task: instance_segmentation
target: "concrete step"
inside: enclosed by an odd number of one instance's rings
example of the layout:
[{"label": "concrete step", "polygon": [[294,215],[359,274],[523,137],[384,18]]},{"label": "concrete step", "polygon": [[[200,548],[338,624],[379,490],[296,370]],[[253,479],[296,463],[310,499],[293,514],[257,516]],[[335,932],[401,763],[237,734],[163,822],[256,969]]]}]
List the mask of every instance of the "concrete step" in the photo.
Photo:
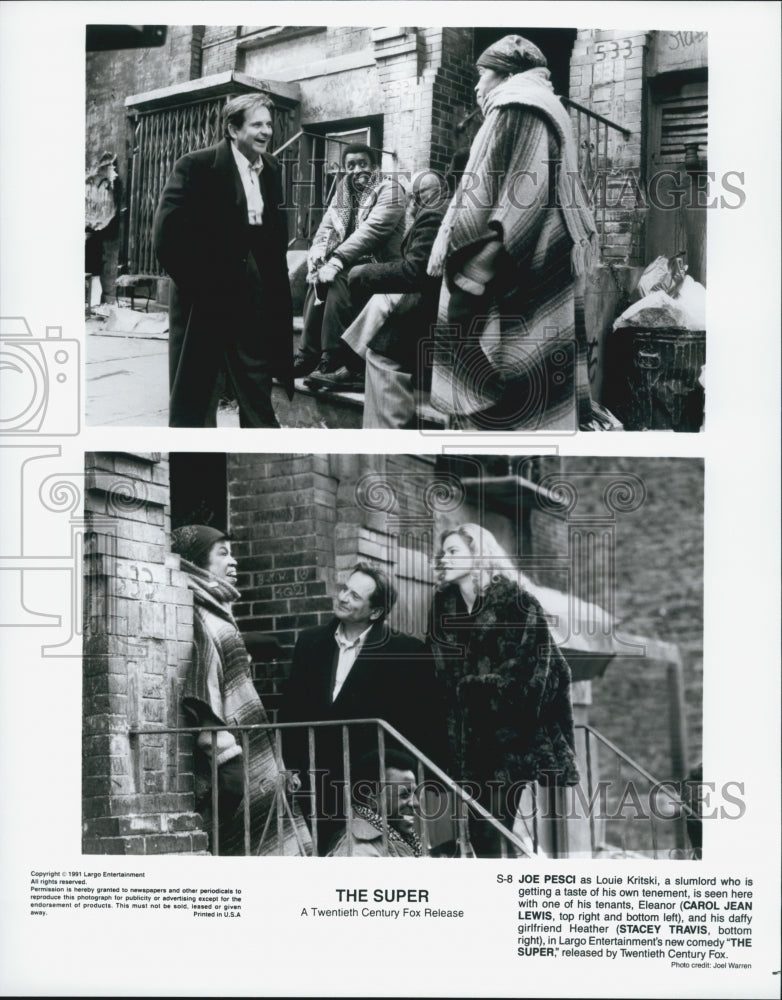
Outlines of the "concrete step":
[{"label": "concrete step", "polygon": [[[294,382],[295,389],[293,401],[289,401],[281,387],[275,385],[273,392],[273,402],[277,416],[283,426],[296,427],[361,428],[364,402],[364,392],[334,392],[322,389],[316,390],[308,388],[304,383],[304,379],[299,379]],[[429,405],[426,394],[418,392],[417,405],[420,428],[428,430],[447,430],[449,418]],[[294,351],[298,349],[302,326],[302,316],[294,316]]]},{"label": "concrete step", "polygon": [[[297,379],[294,384],[294,397],[290,401],[281,386],[274,384],[272,398],[275,411],[282,427],[318,427],[332,429],[346,428],[351,429],[361,428],[364,403],[364,392],[335,392],[327,390],[313,390],[304,385],[304,379]],[[447,430],[447,418],[428,404],[422,392],[417,401],[420,428],[430,430]]]}]

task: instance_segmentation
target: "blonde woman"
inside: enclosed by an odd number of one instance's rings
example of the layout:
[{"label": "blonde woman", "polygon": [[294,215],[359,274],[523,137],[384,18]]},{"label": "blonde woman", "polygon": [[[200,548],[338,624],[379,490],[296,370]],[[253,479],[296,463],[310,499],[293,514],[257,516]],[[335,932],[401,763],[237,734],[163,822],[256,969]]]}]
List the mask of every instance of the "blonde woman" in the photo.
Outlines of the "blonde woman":
[{"label": "blonde woman", "polygon": [[[508,556],[490,532],[476,524],[468,523],[443,531],[435,563],[439,581],[433,597],[430,638],[438,679],[446,693],[449,738],[455,776],[461,781],[474,783],[476,797],[495,816],[512,829],[525,786],[536,781],[545,788],[577,784],[569,668],[554,640],[538,600],[519,585],[520,576]],[[481,856],[495,856],[498,846],[494,831],[479,822],[470,827],[474,850]]]}]

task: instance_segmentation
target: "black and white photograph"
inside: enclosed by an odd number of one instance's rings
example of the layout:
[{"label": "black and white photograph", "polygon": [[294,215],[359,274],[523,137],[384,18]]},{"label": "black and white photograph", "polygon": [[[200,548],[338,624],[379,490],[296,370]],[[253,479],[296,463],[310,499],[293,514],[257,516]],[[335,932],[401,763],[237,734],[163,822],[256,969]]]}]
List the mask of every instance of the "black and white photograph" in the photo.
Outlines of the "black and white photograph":
[{"label": "black and white photograph", "polygon": [[[329,0],[161,2],[0,0],[0,779],[0,994],[9,996],[700,997],[751,1000],[779,997],[782,763],[780,390],[782,6],[758,0],[492,3]],[[268,12],[285,26],[248,25]]]},{"label": "black and white photograph", "polygon": [[708,35],[707,31],[560,27],[153,26],[93,25],[86,29],[86,419],[92,426],[295,427],[509,431],[646,430],[701,431],[704,424],[708,208],[742,206],[742,181],[733,171],[708,172]]},{"label": "black and white photograph", "polygon": [[698,859],[701,855],[703,463],[697,459],[516,458],[499,456],[100,453],[87,455],[85,475],[83,850],[89,854],[174,853],[312,856]]}]

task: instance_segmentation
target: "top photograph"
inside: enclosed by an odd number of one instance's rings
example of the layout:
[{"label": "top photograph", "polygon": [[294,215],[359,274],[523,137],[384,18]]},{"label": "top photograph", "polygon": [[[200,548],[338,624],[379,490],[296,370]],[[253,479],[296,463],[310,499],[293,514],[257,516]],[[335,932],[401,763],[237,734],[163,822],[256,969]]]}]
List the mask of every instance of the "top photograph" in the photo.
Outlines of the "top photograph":
[{"label": "top photograph", "polygon": [[88,426],[396,429],[441,432],[703,431],[705,415],[706,355],[707,208],[740,206],[744,194],[731,177],[708,173],[708,40],[706,32],[523,27],[161,26],[93,25],[86,28],[85,261],[86,417]]}]

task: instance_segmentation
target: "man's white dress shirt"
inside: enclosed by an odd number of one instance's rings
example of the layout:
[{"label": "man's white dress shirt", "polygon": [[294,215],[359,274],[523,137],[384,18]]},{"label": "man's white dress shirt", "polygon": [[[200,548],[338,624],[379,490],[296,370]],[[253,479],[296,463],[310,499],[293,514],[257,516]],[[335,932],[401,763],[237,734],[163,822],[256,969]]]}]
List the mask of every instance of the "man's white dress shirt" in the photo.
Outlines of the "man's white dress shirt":
[{"label": "man's white dress shirt", "polygon": [[260,188],[260,173],[263,167],[263,161],[260,156],[254,165],[237,148],[235,143],[231,143],[231,148],[242,182],[246,197],[248,209],[248,220],[250,225],[262,225],[264,205]]},{"label": "man's white dress shirt", "polygon": [[345,635],[341,622],[335,632],[334,637],[339,649],[338,660],[332,697],[333,702],[337,697],[359,654],[362,646],[372,628],[372,624],[354,640],[349,640]]}]

